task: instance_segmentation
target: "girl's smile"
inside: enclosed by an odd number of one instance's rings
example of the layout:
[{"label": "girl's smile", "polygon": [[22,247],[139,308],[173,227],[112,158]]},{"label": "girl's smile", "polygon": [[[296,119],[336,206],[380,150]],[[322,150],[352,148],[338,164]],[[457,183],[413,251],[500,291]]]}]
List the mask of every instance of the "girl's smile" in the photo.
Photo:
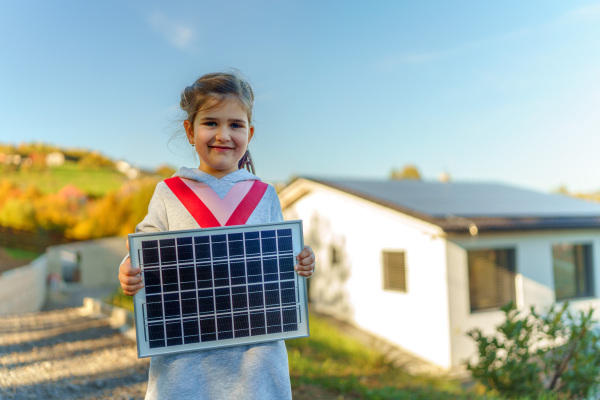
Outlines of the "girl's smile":
[{"label": "girl's smile", "polygon": [[233,150],[234,149],[230,147],[216,146],[209,146],[210,149],[221,152],[225,152],[231,150]]},{"label": "girl's smile", "polygon": [[192,124],[189,120],[184,121],[184,126],[189,142],[193,144],[200,159],[199,169],[214,176],[219,179],[226,175],[239,169],[237,164],[246,151],[254,132],[254,127],[249,123],[247,113],[239,102],[232,98],[224,101],[222,105],[198,112]]}]

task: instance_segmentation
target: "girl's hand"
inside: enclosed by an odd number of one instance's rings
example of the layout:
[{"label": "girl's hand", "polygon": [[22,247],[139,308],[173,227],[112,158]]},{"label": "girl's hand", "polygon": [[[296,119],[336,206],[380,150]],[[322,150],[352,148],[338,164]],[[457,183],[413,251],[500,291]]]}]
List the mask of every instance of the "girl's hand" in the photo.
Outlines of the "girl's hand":
[{"label": "girl's hand", "polygon": [[[119,272],[118,276],[120,283],[124,293],[131,296],[135,295],[143,286],[141,275],[141,269],[137,268],[132,268],[129,256],[121,264],[119,268]],[[128,241],[126,244],[128,249],[129,249]]]},{"label": "girl's hand", "polygon": [[296,258],[298,263],[295,267],[295,269],[300,276],[310,277],[313,273],[315,269],[315,258],[314,254],[312,250],[309,246],[305,246]]}]

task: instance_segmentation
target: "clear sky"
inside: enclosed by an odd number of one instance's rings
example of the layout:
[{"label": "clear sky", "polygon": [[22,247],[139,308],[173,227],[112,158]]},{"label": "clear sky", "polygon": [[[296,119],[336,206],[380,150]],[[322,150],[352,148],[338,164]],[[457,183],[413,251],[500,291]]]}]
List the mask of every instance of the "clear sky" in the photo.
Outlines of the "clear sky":
[{"label": "clear sky", "polygon": [[90,148],[148,169],[166,163],[175,167],[199,164],[184,141],[169,141],[174,134],[183,133],[178,105],[180,91],[203,73],[236,67],[250,80],[255,92],[255,137],[251,145],[259,176],[270,182],[285,181],[292,176],[387,178],[391,169],[415,163],[425,179],[436,179],[443,170],[459,181],[499,181],[547,191],[565,184],[570,191],[592,192],[600,189],[600,2],[596,1],[325,1],[116,1],[16,1],[0,0],[0,142],[40,141],[61,146]]}]

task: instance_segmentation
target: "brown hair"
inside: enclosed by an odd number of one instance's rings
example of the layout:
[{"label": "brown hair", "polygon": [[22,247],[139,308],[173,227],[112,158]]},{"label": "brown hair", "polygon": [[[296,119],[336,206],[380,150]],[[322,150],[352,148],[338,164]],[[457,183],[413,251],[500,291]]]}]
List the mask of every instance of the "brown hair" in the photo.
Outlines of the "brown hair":
[{"label": "brown hair", "polygon": [[[195,81],[195,83],[187,87],[182,91],[181,96],[180,106],[187,114],[189,122],[193,125],[195,119],[198,112],[218,107],[228,100],[234,98],[238,100],[247,113],[248,121],[252,126],[252,116],[254,96],[253,92],[248,82],[241,78],[237,72],[231,73],[210,73],[202,76]],[[249,172],[254,173],[254,167],[248,149],[239,162],[238,168],[246,168]]]}]

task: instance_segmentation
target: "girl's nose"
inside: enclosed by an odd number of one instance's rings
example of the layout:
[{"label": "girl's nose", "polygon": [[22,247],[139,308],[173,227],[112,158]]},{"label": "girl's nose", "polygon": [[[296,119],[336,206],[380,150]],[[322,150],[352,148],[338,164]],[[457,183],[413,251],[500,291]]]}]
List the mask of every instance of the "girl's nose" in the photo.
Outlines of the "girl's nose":
[{"label": "girl's nose", "polygon": [[227,127],[219,127],[219,129],[217,131],[215,136],[217,140],[222,141],[227,141],[231,138],[230,137],[229,131]]}]

